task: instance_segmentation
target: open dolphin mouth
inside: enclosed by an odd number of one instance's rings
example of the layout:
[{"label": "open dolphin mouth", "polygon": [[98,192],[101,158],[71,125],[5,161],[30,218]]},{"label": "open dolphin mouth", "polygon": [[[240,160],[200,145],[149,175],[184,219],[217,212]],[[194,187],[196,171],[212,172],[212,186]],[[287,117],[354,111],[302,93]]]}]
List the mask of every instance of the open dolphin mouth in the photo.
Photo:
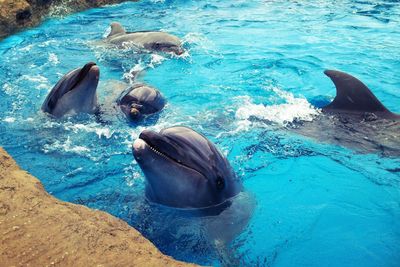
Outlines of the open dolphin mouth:
[{"label": "open dolphin mouth", "polygon": [[[152,132],[148,131],[143,131],[139,136],[139,138],[135,140],[132,148],[134,156],[137,160],[140,159],[140,151],[145,148],[149,148],[153,152],[158,155],[184,168],[186,168],[198,173],[205,179],[208,180],[206,176],[200,171],[193,167],[186,164],[181,160],[173,156],[170,151],[175,151],[175,152],[179,153],[177,149],[172,145],[167,142],[159,140],[155,138],[151,138],[156,135],[162,138],[162,136]],[[168,149],[171,149],[169,152]]]}]

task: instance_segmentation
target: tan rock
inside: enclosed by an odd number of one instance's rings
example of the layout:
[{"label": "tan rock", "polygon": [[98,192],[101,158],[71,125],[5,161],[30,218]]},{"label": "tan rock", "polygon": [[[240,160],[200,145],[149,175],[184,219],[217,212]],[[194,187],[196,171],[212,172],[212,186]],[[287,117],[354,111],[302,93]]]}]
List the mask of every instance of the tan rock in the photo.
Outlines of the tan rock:
[{"label": "tan rock", "polygon": [[[93,7],[98,7],[103,5],[124,2],[124,0],[0,0],[0,39],[1,39],[21,29],[39,24],[44,17],[48,14],[52,5],[63,5],[69,8],[65,9],[73,12],[74,11],[79,11]],[[129,0],[133,2],[138,0]]]},{"label": "tan rock", "polygon": [[14,160],[0,147],[0,266],[131,266],[194,266],[194,265],[182,263],[162,254],[151,242],[146,239],[137,231],[126,223],[104,212],[92,210],[84,206],[68,203],[58,200],[47,193],[44,189],[40,181],[18,167]]}]

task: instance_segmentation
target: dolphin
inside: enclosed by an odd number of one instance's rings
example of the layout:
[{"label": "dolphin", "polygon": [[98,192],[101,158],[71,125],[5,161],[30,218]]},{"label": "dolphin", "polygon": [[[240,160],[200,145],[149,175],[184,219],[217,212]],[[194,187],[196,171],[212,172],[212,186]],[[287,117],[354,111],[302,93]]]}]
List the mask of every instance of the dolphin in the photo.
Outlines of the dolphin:
[{"label": "dolphin", "polygon": [[288,128],[302,135],[326,142],[335,144],[353,149],[366,153],[377,153],[386,156],[400,156],[400,115],[394,113],[388,110],[376,97],[364,83],[349,74],[335,70],[327,70],[323,73],[332,80],[336,88],[336,96],[332,102],[321,108],[322,114],[318,116],[309,122],[296,122]]},{"label": "dolphin", "polygon": [[[161,227],[157,227],[157,231],[161,231],[160,235],[164,237],[171,231],[176,233],[177,229],[187,228],[187,223],[191,226],[188,234],[198,241],[203,240],[210,244],[222,262],[228,266],[238,266],[240,261],[237,257],[237,252],[227,245],[246,228],[256,204],[252,195],[244,191],[240,179],[237,177],[227,159],[206,137],[187,127],[178,126],[164,129],[158,133],[145,129],[133,143],[133,154],[144,174],[146,179],[146,195],[148,200],[168,209],[168,222],[163,218],[152,220],[156,224],[161,222]],[[173,240],[167,240],[168,244],[174,244],[181,250],[186,248],[179,248],[182,241],[175,244]],[[173,234],[174,237],[179,239],[179,234]],[[177,215],[172,215],[175,211]]]},{"label": "dolphin", "polygon": [[46,113],[50,114],[55,117],[59,118],[65,115],[71,115],[79,113],[95,113],[97,110],[97,96],[96,91],[99,80],[100,71],[96,64],[92,62],[89,62],[81,68],[78,68],[69,72],[63,76],[53,88],[47,96],[41,108]]},{"label": "dolphin", "polygon": [[133,144],[133,154],[144,174],[146,178],[146,196],[150,201],[167,206],[178,208],[201,209],[218,206],[238,194],[242,188],[241,182],[235,174],[229,162],[207,138],[191,129],[186,127],[179,126],[164,129],[157,133],[153,131],[144,130]]},{"label": "dolphin", "polygon": [[144,117],[143,116],[152,114],[156,113],[160,111],[164,108],[165,104],[165,100],[161,93],[156,89],[152,87],[141,83],[137,83],[132,86],[128,87],[121,95],[117,102],[120,108],[127,118],[132,121],[137,121]]},{"label": "dolphin", "polygon": [[181,40],[177,37],[168,33],[157,31],[148,31],[126,32],[122,25],[116,22],[110,24],[111,31],[107,37],[106,36],[105,42],[115,45],[119,47],[123,46],[126,42],[128,44],[130,43],[141,49],[152,51],[172,53],[179,55],[183,54],[185,51],[182,46]]}]

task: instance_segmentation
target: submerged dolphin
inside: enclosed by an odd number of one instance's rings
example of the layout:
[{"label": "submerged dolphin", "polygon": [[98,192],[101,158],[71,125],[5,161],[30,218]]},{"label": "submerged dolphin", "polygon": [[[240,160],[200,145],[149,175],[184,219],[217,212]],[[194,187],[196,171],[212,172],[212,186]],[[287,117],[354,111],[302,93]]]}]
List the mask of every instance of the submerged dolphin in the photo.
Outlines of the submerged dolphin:
[{"label": "submerged dolphin", "polygon": [[94,113],[97,109],[97,96],[96,91],[99,79],[99,69],[94,62],[89,62],[83,67],[71,71],[62,77],[50,92],[46,98],[42,106],[42,110],[58,118],[67,114],[71,115],[79,113]]},{"label": "submerged dolphin", "polygon": [[160,51],[180,55],[184,53],[181,40],[177,37],[173,35],[164,32],[156,31],[149,31],[127,32],[125,30],[119,23],[115,22],[110,24],[111,30],[110,34],[106,37],[105,42],[119,46],[121,46],[125,43],[130,43],[141,49],[144,49],[152,51]]},{"label": "submerged dolphin", "polygon": [[360,80],[346,73],[334,70],[326,70],[324,73],[332,80],[336,87],[337,93],[335,99],[329,104],[322,108],[322,115],[316,117],[312,122],[305,122],[295,123],[291,129],[300,134],[324,141],[355,149],[362,152],[371,153],[380,153],[387,156],[400,156],[400,115],[394,113],[388,110]]},{"label": "submerged dolphin", "polygon": [[143,116],[148,115],[159,112],[164,108],[165,104],[165,99],[158,90],[145,84],[138,83],[128,88],[128,89],[123,92],[121,96],[117,102],[120,107],[122,111],[129,120],[134,121],[140,120]]},{"label": "submerged dolphin", "polygon": [[143,131],[133,145],[133,155],[144,173],[147,181],[146,186],[146,195],[148,199],[154,202],[168,206],[179,208],[202,208],[213,207],[223,203],[227,200],[238,194],[242,188],[240,180],[238,179],[228,161],[208,139],[189,128],[183,127],[172,127],[163,130],[159,133],[147,130]]}]

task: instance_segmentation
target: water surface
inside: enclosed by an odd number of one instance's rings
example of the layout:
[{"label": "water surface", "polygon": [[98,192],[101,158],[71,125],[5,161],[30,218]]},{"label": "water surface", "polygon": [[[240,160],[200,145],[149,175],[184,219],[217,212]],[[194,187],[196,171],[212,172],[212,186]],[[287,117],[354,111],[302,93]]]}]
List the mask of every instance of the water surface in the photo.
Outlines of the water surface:
[{"label": "water surface", "polygon": [[[310,120],[319,111],[309,104],[332,99],[335,94],[335,87],[323,73],[324,69],[338,69],[352,74],[364,81],[390,110],[400,113],[400,77],[397,72],[400,67],[400,4],[395,1],[216,1],[144,1],[94,9],[65,17],[52,17],[38,27],[19,33],[0,42],[0,143],[17,161],[24,168],[40,179],[48,191],[60,199],[107,211],[136,227],[164,252],[178,259],[204,264],[220,265],[224,258],[209,244],[193,233],[200,219],[184,217],[144,201],[144,177],[131,155],[130,144],[144,128],[158,129],[175,125],[186,125],[206,135],[225,153],[243,182],[247,192],[254,196],[256,206],[248,226],[231,246],[230,250],[243,266],[398,266],[400,261],[400,159],[358,153],[351,150],[307,139],[281,129],[285,124],[294,120]],[[63,74],[89,61],[96,61],[102,70],[98,92],[104,115],[103,120],[87,115],[56,121],[41,113],[40,107],[48,92]],[[96,45],[112,21],[118,21],[130,30],[164,30],[182,37],[189,54],[179,58],[153,54],[139,55],[131,50],[109,51]],[[167,107],[159,116],[137,125],[129,125],[112,105],[119,91],[115,89],[116,82],[124,82],[131,70],[146,69],[140,80],[159,88],[169,101]]]}]

